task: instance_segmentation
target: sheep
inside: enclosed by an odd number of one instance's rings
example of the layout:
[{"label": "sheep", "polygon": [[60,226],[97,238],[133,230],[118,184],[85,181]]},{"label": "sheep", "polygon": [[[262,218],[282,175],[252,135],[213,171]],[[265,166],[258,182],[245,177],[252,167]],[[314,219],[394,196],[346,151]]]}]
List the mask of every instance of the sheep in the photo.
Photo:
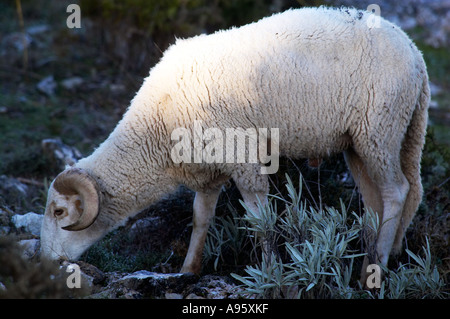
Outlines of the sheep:
[{"label": "sheep", "polygon": [[[50,185],[42,230],[42,255],[54,259],[60,258],[77,259],[87,248],[127,220],[182,184],[196,192],[193,207],[193,229],[187,254],[181,271],[199,273],[201,269],[201,258],[207,232],[222,187],[228,180],[233,179],[246,205],[258,213],[257,201],[266,202],[269,189],[268,176],[262,169],[268,158],[262,156],[255,162],[203,161],[178,161],[173,151],[175,145],[195,149],[195,139],[174,138],[173,132],[181,128],[193,133],[195,124],[218,135],[227,128],[241,129],[276,128],[280,136],[267,134],[253,143],[270,144],[266,149],[277,156],[311,159],[311,163],[318,165],[322,159],[344,151],[344,158],[362,196],[365,207],[371,208],[379,214],[382,226],[376,240],[376,263],[386,265],[391,252],[400,252],[405,230],[410,223],[422,198],[420,162],[427,122],[427,113],[430,96],[426,67],[421,53],[403,31],[381,17],[377,24],[370,24],[371,13],[353,9],[320,7],[288,10],[241,27],[185,39],[179,39],[167,49],[160,61],[153,67],[122,118],[110,135],[93,153],[60,173]],[[200,139],[200,147],[208,141]]]}]

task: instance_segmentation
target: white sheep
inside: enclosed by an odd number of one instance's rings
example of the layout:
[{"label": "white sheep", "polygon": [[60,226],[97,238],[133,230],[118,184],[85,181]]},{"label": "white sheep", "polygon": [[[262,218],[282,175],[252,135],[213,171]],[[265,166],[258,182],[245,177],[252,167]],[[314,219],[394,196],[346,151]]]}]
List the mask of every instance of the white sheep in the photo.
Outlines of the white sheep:
[{"label": "white sheep", "polygon": [[[151,70],[123,118],[112,133],[93,153],[58,175],[51,185],[41,234],[43,255],[55,259],[61,257],[77,259],[89,246],[182,183],[196,192],[193,208],[193,232],[182,272],[199,272],[205,238],[223,184],[232,177],[247,206],[257,211],[256,198],[265,199],[268,192],[268,176],[261,171],[263,161],[241,163],[199,162],[177,162],[171,155],[178,140],[173,140],[172,133],[181,127],[192,133],[195,122],[205,128],[223,131],[227,128],[278,128],[280,138],[265,137],[281,156],[313,159],[313,164],[332,154],[344,151],[346,161],[362,195],[365,206],[378,212],[382,225],[376,244],[378,262],[386,265],[391,249],[400,250],[405,228],[410,224],[422,197],[420,162],[427,122],[427,111],[430,97],[426,67],[420,52],[406,34],[396,26],[381,18],[378,24],[369,23],[370,13],[351,9],[336,9],[320,7],[290,10],[242,27],[177,41],[167,50],[159,63]],[[196,142],[186,138],[185,146],[194,148]]]}]

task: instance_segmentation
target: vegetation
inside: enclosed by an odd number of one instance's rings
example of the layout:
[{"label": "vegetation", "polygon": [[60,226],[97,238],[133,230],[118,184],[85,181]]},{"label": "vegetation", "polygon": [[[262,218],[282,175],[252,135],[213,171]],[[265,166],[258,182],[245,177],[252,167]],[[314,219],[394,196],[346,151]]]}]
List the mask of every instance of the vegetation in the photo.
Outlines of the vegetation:
[{"label": "vegetation", "polygon": [[[308,206],[302,199],[301,189],[297,192],[288,176],[286,186],[289,196],[287,200],[274,195],[268,206],[260,205],[261,219],[247,208],[244,219],[249,225],[248,229],[262,238],[268,238],[270,243],[263,243],[273,248],[269,259],[263,254],[261,263],[246,268],[247,277],[232,273],[232,276],[244,284],[246,294],[266,298],[300,298],[304,299],[331,298],[448,298],[445,286],[433,261],[428,240],[427,246],[423,248],[424,257],[419,257],[409,250],[405,251],[415,261],[399,266],[395,272],[386,268],[382,269],[385,275],[379,290],[364,290],[354,278],[355,271],[354,264],[360,264],[356,261],[365,254],[359,254],[358,239],[378,230],[379,222],[376,214],[366,211],[362,217],[354,213],[349,216],[343,201],[340,210],[327,207],[322,212]],[[282,201],[286,208],[280,212],[277,208],[276,201]],[[368,243],[363,241],[361,246],[370,251]],[[360,265],[356,269],[358,274]]]}]

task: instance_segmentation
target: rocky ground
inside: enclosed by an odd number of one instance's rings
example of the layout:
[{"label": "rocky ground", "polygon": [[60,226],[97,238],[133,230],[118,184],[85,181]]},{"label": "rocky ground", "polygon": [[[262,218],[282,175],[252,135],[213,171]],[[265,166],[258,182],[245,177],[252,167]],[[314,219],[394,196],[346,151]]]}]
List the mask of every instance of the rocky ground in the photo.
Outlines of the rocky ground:
[{"label": "rocky ground", "polygon": [[[127,273],[117,271],[109,272],[103,272],[93,265],[81,261],[73,263],[65,261],[58,265],[44,261],[37,261],[39,245],[39,239],[31,233],[26,232],[29,228],[22,229],[22,223],[12,221],[22,230],[20,237],[30,239],[14,239],[4,236],[0,236],[0,298],[78,298],[101,299],[121,298],[126,299],[139,299],[143,298],[160,299],[233,299],[252,296],[242,295],[243,291],[228,276],[206,275],[202,277],[187,273],[163,273],[144,270]],[[38,225],[37,215],[28,212],[29,225]],[[0,211],[2,219],[9,212]]]},{"label": "rocky ground", "polygon": [[[40,231],[43,215],[39,213],[31,212],[23,214],[16,214],[5,205],[0,205],[0,297],[15,298],[62,298],[66,297],[101,298],[132,298],[198,299],[203,298],[212,299],[239,298],[241,290],[229,276],[208,275],[201,277],[193,274],[171,273],[162,273],[161,270],[170,271],[170,265],[156,267],[160,272],[153,272],[146,270],[140,270],[132,272],[110,271],[102,271],[95,266],[84,261],[74,263],[65,261],[57,265],[40,260]],[[33,191],[34,184],[27,180],[0,176],[0,193],[7,198],[27,198]],[[56,163],[62,164],[74,160],[79,153],[75,150],[64,145],[59,141],[55,141],[54,147],[49,147],[50,141],[45,141],[44,148],[51,149]],[[143,231],[154,228],[159,223],[158,216],[134,220],[129,227],[130,236],[140,236]],[[30,273],[34,273],[33,280],[26,280]],[[80,277],[75,278],[75,267]]]}]

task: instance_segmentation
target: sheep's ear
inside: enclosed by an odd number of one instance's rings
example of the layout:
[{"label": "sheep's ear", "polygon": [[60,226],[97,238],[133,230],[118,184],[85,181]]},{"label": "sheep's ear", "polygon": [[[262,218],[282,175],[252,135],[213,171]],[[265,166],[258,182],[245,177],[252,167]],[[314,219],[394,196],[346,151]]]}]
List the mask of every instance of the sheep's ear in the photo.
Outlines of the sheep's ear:
[{"label": "sheep's ear", "polygon": [[85,229],[93,224],[99,214],[101,201],[100,196],[101,193],[98,184],[95,179],[83,170],[78,168],[69,168],[58,175],[53,184],[54,189],[61,194],[66,195],[77,195],[81,198],[75,202],[76,209],[70,211],[81,213],[75,223],[62,227],[64,230],[75,231],[79,231]]}]

